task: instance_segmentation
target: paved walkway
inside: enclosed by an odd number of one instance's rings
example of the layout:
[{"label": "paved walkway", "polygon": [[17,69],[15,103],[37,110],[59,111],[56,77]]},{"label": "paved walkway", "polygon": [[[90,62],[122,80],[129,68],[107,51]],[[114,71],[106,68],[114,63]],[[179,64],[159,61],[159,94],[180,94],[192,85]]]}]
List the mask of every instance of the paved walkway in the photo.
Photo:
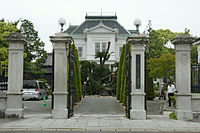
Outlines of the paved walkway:
[{"label": "paved walkway", "polygon": [[0,119],[0,131],[3,130],[25,130],[29,131],[34,130],[53,130],[80,131],[199,131],[200,133],[200,123],[193,122],[189,122],[169,119],[167,116],[170,113],[168,112],[163,116],[148,116],[148,120],[130,120],[125,117],[126,116],[114,115],[77,115],[69,119],[51,119],[51,115],[47,114],[41,114],[27,115],[26,118],[18,120],[16,119]]},{"label": "paved walkway", "polygon": [[75,115],[83,115],[100,114],[119,115],[123,115],[125,114],[122,107],[121,106],[117,101],[115,97],[101,97],[89,96],[91,97],[87,97],[83,98],[80,104],[77,104],[79,105],[75,107]]},{"label": "paved walkway", "polygon": [[[182,131],[186,132],[189,131],[193,131],[200,132],[200,123],[188,121],[172,120],[168,117],[170,112],[164,112],[164,115],[149,115],[147,119],[148,120],[131,120],[126,118],[121,112],[117,115],[113,115],[113,111],[109,111],[112,112],[112,113],[108,115],[102,114],[86,114],[89,112],[85,112],[78,114],[77,114],[69,119],[53,119],[51,118],[51,114],[30,114],[26,115],[24,119],[0,119],[0,131],[7,130],[12,130],[16,131],[25,130],[25,131],[40,130],[44,131],[49,130],[53,131],[57,130],[58,131],[62,130],[67,131]],[[85,101],[92,101],[91,99],[87,98],[85,98],[80,105],[76,109],[81,108],[81,104],[87,106]],[[94,106],[98,109],[103,108],[103,106],[101,107]],[[107,110],[105,109],[101,109],[105,111]],[[119,111],[120,109],[121,107],[119,106]],[[116,105],[119,105],[119,104],[116,103]],[[93,109],[89,109],[92,110],[93,113]]]}]

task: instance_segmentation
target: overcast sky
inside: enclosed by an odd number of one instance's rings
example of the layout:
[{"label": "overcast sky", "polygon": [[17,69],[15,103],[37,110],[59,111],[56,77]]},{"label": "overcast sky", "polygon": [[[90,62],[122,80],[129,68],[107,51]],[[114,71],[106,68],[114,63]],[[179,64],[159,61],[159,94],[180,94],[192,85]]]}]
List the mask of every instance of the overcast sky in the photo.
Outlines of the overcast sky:
[{"label": "overcast sky", "polygon": [[175,32],[183,32],[185,28],[190,29],[190,33],[196,36],[200,36],[200,0],[0,0],[0,18],[11,21],[15,21],[21,18],[30,20],[34,24],[35,28],[39,33],[39,36],[44,43],[45,41],[45,48],[48,52],[52,52],[52,45],[49,40],[49,36],[55,34],[53,33],[59,32],[60,28],[58,24],[58,19],[61,17],[65,18],[67,23],[63,29],[67,29],[70,23],[73,25],[78,25],[82,23],[85,19],[86,12],[88,12],[88,15],[93,14],[100,14],[102,9],[103,15],[114,15],[116,11],[118,22],[127,29],[135,29],[133,23],[135,18],[140,18],[142,22],[142,25],[139,31],[143,31],[146,27],[148,20],[151,20],[153,29],[169,29]]}]

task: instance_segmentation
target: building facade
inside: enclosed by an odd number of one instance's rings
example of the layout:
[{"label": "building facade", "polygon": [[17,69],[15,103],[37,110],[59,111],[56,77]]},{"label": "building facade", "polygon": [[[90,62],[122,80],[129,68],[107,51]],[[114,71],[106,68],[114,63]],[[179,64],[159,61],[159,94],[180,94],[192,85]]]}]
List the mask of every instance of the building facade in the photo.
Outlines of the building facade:
[{"label": "building facade", "polygon": [[126,39],[133,33],[137,34],[136,30],[126,30],[123,26],[119,24],[117,20],[117,16],[89,16],[85,15],[85,20],[82,24],[78,25],[70,25],[68,28],[65,32],[66,33],[73,37],[75,43],[78,50],[80,60],[86,60],[95,62],[99,63],[99,58],[95,59],[95,54],[98,52],[106,51],[108,43],[109,42],[111,42],[109,53],[113,52],[112,53],[109,59],[106,63],[110,66],[119,60],[122,48],[122,45],[126,43]]},{"label": "building facade", "polygon": [[[137,30],[126,30],[122,25],[118,23],[117,18],[117,16],[89,16],[85,15],[85,20],[82,24],[78,25],[70,25],[64,32],[70,35],[74,40],[74,42],[78,50],[79,58],[81,60],[85,60],[92,61],[98,63],[99,63],[99,58],[95,58],[95,54],[98,52],[106,51],[108,43],[109,42],[111,42],[109,53],[113,52],[112,53],[109,59],[106,63],[111,70],[115,70],[115,68],[113,68],[113,64],[119,61],[122,48],[122,44],[126,44],[126,39],[133,34],[137,34]],[[45,71],[45,78],[51,86],[52,80],[52,53],[48,53],[46,62],[43,67]]]}]

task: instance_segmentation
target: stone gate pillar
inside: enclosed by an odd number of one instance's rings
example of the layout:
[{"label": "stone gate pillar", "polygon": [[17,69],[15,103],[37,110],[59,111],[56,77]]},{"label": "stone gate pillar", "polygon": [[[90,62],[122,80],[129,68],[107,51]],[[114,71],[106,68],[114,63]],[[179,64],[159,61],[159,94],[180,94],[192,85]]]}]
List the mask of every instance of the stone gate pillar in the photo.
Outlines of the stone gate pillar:
[{"label": "stone gate pillar", "polygon": [[22,98],[23,80],[23,66],[24,58],[23,60],[24,54],[24,46],[27,42],[26,38],[19,33],[12,33],[14,34],[10,34],[10,36],[4,38],[9,42],[9,47],[8,52],[9,50],[8,65],[8,82],[7,101],[7,107],[5,113],[5,117],[10,118],[23,118],[24,116],[22,104]]},{"label": "stone gate pillar", "polygon": [[51,36],[50,37],[50,41],[53,43],[54,53],[54,92],[53,91],[54,97],[54,105],[52,113],[52,117],[55,118],[68,118],[67,99],[68,92],[67,91],[68,71],[68,52],[69,44],[72,43],[72,38],[65,33],[56,33],[55,35]]},{"label": "stone gate pillar", "polygon": [[176,63],[176,88],[178,92],[176,95],[176,108],[175,113],[178,119],[181,120],[189,120],[193,119],[193,114],[191,108],[191,72],[190,53],[190,44],[192,44],[193,38],[186,34],[182,34],[178,35],[170,41],[175,45]]},{"label": "stone gate pillar", "polygon": [[131,44],[131,57],[132,55],[131,64],[131,89],[132,87],[131,94],[131,104],[130,117],[131,119],[144,120],[146,119],[145,100],[145,94],[146,96],[145,89],[145,45],[148,41],[149,39],[146,37],[142,35],[136,35],[138,36],[133,36],[128,38],[126,42]]}]

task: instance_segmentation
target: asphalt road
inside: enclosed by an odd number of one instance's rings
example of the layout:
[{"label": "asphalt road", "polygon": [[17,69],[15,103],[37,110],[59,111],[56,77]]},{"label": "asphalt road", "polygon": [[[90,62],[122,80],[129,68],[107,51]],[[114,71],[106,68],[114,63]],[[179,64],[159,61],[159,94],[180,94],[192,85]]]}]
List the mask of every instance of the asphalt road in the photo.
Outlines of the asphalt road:
[{"label": "asphalt road", "polygon": [[[75,106],[75,115],[77,114],[81,115],[100,114],[106,114],[119,115],[123,115],[125,114],[122,107],[121,106],[116,100],[115,97],[94,97],[90,96],[92,97],[87,97],[82,99],[82,100],[79,104]],[[24,108],[24,113],[25,115],[36,114],[50,114],[51,112],[51,96],[50,98],[46,100],[47,106],[45,107],[43,107],[43,100],[38,101],[36,100],[27,100],[23,101],[25,109]]]},{"label": "asphalt road", "polygon": [[44,107],[43,106],[43,100],[40,100],[40,101],[32,99],[23,101],[24,105],[24,113],[25,115],[36,114],[50,114],[51,112],[51,98],[50,98],[46,100],[46,105],[48,106]]}]

